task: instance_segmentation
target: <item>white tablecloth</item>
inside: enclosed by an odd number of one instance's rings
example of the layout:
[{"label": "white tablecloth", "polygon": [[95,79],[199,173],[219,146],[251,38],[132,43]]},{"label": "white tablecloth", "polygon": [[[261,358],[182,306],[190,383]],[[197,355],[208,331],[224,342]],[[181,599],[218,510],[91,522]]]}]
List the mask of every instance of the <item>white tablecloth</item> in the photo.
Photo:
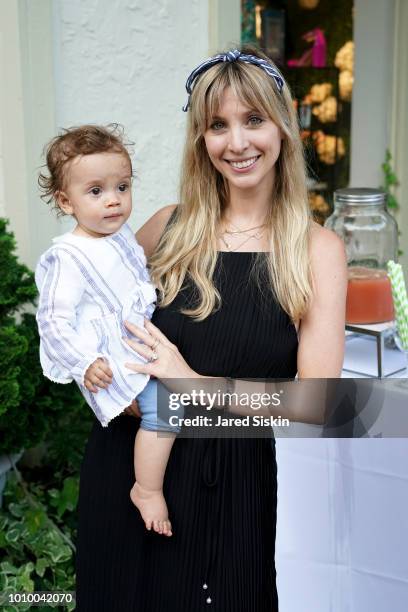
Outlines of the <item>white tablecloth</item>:
[{"label": "white tablecloth", "polygon": [[278,438],[276,442],[278,466],[278,523],[276,549],[276,561],[280,612],[406,612],[408,608],[408,439],[290,439]]}]

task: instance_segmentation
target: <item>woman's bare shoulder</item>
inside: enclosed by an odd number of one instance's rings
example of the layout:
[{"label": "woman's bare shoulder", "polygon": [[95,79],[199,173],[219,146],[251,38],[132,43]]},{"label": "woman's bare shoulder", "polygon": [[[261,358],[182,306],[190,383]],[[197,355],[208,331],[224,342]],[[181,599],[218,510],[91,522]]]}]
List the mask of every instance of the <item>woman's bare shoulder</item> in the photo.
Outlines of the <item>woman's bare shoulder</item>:
[{"label": "woman's bare shoulder", "polygon": [[332,231],[317,224],[313,224],[309,250],[311,271],[314,289],[314,297],[327,303],[328,299],[327,294],[337,293],[337,299],[341,301],[344,293],[345,296],[347,281],[347,259],[344,242]]},{"label": "woman's bare shoulder", "polygon": [[323,227],[313,221],[310,236],[310,256],[312,265],[323,265],[333,263],[333,260],[344,263],[345,255],[345,248],[344,243],[333,231]]},{"label": "woman's bare shoulder", "polygon": [[147,257],[150,257],[153,253],[173,212],[177,206],[175,203],[164,207],[158,211],[137,231],[136,236],[137,241],[143,248]]}]

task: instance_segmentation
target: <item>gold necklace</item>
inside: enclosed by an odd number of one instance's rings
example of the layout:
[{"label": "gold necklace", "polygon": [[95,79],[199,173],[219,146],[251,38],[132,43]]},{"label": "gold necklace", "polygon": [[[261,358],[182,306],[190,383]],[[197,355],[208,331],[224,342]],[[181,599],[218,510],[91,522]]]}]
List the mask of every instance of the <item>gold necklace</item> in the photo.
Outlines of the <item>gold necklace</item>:
[{"label": "gold necklace", "polygon": [[232,249],[232,245],[227,242],[223,236],[226,232],[222,233],[219,237],[226,247],[228,251],[229,251],[233,252],[238,250],[248,242],[252,238],[254,238],[258,240],[263,237],[263,232],[254,234],[247,235],[247,238],[236,247]]},{"label": "gold necklace", "polygon": [[233,231],[226,228],[223,233],[232,235],[243,234],[255,238],[259,240],[262,236],[264,232],[262,231],[255,232],[254,234],[248,234],[254,230],[260,229],[265,227],[265,222],[259,225],[244,229],[240,229],[240,228],[230,221],[227,222],[237,231]]},{"label": "gold necklace", "polygon": [[237,230],[235,231],[234,231],[226,229],[224,233],[233,234],[247,233],[251,231],[265,227],[265,223],[255,226],[241,230],[237,228],[234,224],[230,222],[230,224]]}]

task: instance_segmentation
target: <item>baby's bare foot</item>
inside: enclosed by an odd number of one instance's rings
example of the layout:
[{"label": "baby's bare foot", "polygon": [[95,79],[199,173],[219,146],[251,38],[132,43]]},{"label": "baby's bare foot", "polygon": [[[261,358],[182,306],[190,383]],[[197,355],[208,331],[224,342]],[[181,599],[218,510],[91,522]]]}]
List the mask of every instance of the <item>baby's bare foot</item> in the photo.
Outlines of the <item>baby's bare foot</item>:
[{"label": "baby's bare foot", "polygon": [[168,512],[167,507],[162,490],[153,491],[145,489],[136,481],[130,492],[130,496],[133,503],[138,508],[148,530],[152,529],[158,533],[170,537],[172,534],[171,522],[168,518]]}]

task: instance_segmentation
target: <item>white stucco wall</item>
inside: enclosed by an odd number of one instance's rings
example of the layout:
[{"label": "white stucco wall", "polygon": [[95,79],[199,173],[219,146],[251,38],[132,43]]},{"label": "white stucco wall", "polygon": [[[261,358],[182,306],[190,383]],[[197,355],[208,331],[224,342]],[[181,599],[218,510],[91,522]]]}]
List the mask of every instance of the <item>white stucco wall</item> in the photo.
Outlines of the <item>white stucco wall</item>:
[{"label": "white stucco wall", "polygon": [[189,2],[128,0],[9,0],[0,5],[0,215],[10,218],[10,227],[15,232],[20,258],[33,268],[42,251],[49,246],[52,237],[66,229],[71,223],[61,224],[40,200],[37,185],[38,170],[43,161],[41,154],[44,145],[56,132],[57,128],[85,122],[106,123],[115,121],[123,124],[130,139],[135,142],[134,164],[136,173],[133,224],[136,228],[157,209],[177,199],[178,176],[185,122],[181,107],[185,101],[184,83],[189,71],[208,54],[210,48],[221,49],[240,38],[240,0],[193,0]]},{"label": "white stucco wall", "polygon": [[177,201],[178,174],[184,136],[185,116],[181,109],[185,99],[184,83],[189,72],[208,52],[208,1],[193,0],[189,2],[128,0],[59,0],[54,3],[53,17],[56,102],[56,123],[59,128],[87,122],[104,124],[116,121],[124,125],[128,137],[135,142],[134,168],[136,176],[134,187],[134,211],[131,222],[135,229],[156,210],[164,205]]}]

